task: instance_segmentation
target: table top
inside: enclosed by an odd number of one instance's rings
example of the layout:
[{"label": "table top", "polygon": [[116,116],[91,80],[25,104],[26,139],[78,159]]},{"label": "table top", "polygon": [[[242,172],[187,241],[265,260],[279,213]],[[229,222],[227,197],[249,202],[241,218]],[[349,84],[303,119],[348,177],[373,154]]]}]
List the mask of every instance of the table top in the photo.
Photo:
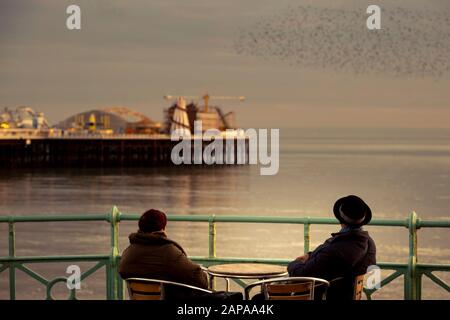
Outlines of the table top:
[{"label": "table top", "polygon": [[274,265],[270,264],[252,263],[233,263],[231,264],[227,264],[215,265],[208,267],[208,272],[215,276],[229,277],[248,278],[268,278],[287,275],[287,270],[285,266]]}]

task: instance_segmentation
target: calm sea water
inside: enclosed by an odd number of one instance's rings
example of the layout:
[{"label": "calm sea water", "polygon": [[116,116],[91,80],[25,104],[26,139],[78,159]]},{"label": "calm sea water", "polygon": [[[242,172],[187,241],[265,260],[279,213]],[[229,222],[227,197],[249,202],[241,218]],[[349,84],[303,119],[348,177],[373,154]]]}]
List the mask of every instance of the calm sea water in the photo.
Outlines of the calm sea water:
[{"label": "calm sea water", "polygon": [[[280,170],[276,176],[260,176],[258,166],[166,168],[63,170],[0,170],[0,215],[75,214],[107,213],[114,204],[124,213],[141,213],[148,208],[158,208],[170,214],[187,214],[303,216],[332,217],[332,204],[337,198],[350,194],[358,194],[371,206],[375,218],[391,218],[406,219],[413,209],[422,219],[450,219],[450,132],[437,130],[301,129],[280,129]],[[107,223],[26,223],[17,225],[17,255],[85,254],[107,253],[109,241]],[[289,259],[300,255],[303,249],[302,226],[256,224],[219,224],[218,229],[218,256],[281,258]],[[379,261],[406,262],[408,253],[408,234],[406,229],[368,227],[377,244]],[[419,262],[450,263],[449,231],[440,229],[419,231]],[[171,223],[168,228],[170,236],[183,244],[190,255],[207,255],[207,228],[205,224]],[[18,298],[42,298],[45,294],[44,288],[18,271]],[[79,298],[101,298],[104,294],[104,271],[98,271],[95,276],[83,283]],[[29,266],[49,278],[64,274],[66,268],[60,264],[36,265]],[[338,226],[312,226],[312,247],[321,243]],[[401,279],[384,288],[376,297],[383,298],[402,298]],[[425,281],[423,294],[425,298],[450,298],[446,292]],[[122,222],[121,228],[120,248],[126,248],[128,234],[136,229],[136,222]],[[0,255],[7,255],[7,230],[5,225],[0,225]],[[8,289],[7,272],[0,273],[0,298],[7,298]],[[57,297],[64,297],[62,285],[55,290]],[[79,264],[83,269],[93,264]],[[448,275],[436,273],[446,279]]]}]

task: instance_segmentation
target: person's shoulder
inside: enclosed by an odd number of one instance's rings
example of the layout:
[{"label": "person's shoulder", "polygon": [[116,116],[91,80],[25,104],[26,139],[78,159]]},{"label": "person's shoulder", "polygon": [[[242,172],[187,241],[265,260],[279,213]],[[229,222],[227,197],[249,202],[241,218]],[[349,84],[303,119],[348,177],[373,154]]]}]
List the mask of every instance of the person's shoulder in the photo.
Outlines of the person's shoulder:
[{"label": "person's shoulder", "polygon": [[375,243],[369,232],[366,230],[362,230],[360,231],[358,236],[365,239],[370,243],[376,244]]},{"label": "person's shoulder", "polygon": [[354,240],[357,239],[364,239],[371,238],[367,230],[357,229],[359,230],[352,230],[347,232],[343,232],[335,233],[333,239],[334,242]]},{"label": "person's shoulder", "polygon": [[349,252],[353,251],[358,248],[366,248],[368,242],[373,242],[367,231],[359,230],[352,231],[343,233],[339,233],[334,236],[332,242],[332,246],[340,252]]},{"label": "person's shoulder", "polygon": [[376,245],[374,240],[369,234],[368,237],[368,242],[371,247],[376,248]]},{"label": "person's shoulder", "polygon": [[177,257],[181,255],[186,255],[185,251],[182,246],[175,241],[168,238],[166,240],[165,246],[168,254],[172,255],[175,257]]}]

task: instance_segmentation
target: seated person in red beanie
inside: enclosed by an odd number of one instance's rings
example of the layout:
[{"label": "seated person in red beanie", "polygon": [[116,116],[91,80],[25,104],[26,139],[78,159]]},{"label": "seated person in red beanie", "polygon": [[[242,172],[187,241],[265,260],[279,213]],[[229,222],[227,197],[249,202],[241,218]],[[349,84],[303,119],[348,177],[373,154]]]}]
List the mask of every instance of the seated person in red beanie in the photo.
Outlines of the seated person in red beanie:
[{"label": "seated person in red beanie", "polygon": [[[152,209],[143,214],[139,220],[139,230],[135,233],[130,234],[129,238],[130,244],[124,251],[120,262],[119,271],[120,275],[124,279],[132,277],[147,278],[172,281],[207,289],[208,285],[207,276],[202,270],[200,266],[189,260],[183,248],[176,242],[167,238],[165,230],[167,222],[166,216],[163,212]],[[166,298],[171,299],[180,299],[192,297],[193,293],[191,290],[172,286],[171,288],[166,287]]]}]

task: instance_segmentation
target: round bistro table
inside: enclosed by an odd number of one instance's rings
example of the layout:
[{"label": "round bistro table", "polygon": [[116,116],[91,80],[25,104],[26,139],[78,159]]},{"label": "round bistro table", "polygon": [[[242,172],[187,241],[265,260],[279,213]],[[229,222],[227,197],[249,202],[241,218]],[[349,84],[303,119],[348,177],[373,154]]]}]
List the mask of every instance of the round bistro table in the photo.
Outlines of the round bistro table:
[{"label": "round bistro table", "polygon": [[229,279],[250,279],[261,280],[280,277],[287,276],[288,274],[286,267],[277,265],[257,263],[232,263],[226,264],[214,265],[207,268],[207,272],[209,273],[210,277],[210,286],[212,287],[214,277],[220,277],[225,279],[227,284],[226,290],[229,291],[230,289],[230,284]]}]

